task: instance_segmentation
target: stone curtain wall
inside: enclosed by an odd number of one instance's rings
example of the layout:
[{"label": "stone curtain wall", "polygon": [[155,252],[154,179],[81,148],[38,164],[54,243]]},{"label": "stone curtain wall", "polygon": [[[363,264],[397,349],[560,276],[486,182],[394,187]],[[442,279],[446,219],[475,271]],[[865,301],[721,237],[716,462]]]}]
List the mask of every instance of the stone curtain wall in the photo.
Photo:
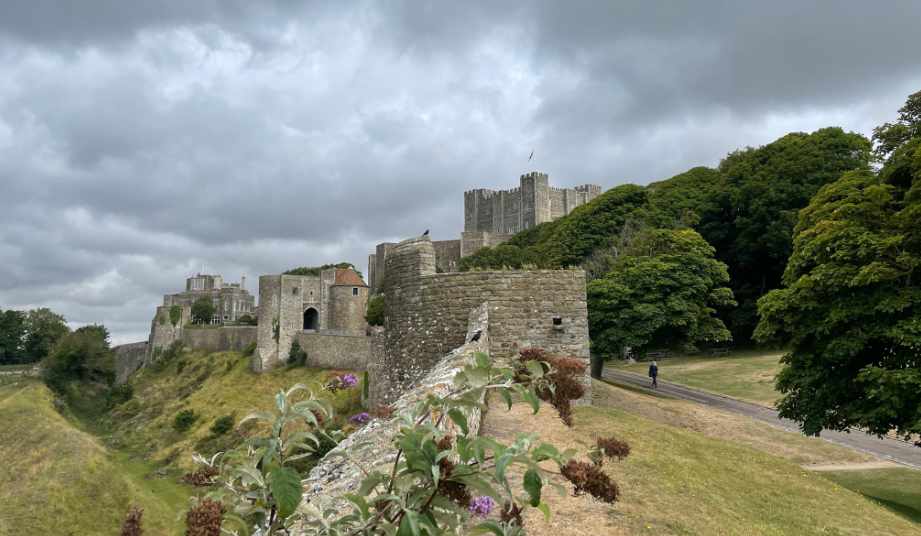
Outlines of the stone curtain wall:
[{"label": "stone curtain wall", "polygon": [[325,332],[300,332],[297,336],[297,340],[301,348],[307,355],[306,366],[313,368],[355,370],[359,371],[367,369],[371,356],[371,337],[366,335],[344,334]]},{"label": "stone curtain wall", "polygon": [[589,352],[585,276],[582,270],[499,271],[434,274],[434,250],[426,236],[402,242],[392,250],[387,263],[385,334],[386,351],[381,357],[381,373],[396,394],[426,374],[444,354],[463,343],[470,311],[486,301],[489,308],[490,351],[495,358],[512,357],[522,347],[540,347],[555,353],[583,358],[588,366]]},{"label": "stone curtain wall", "polygon": [[185,326],[191,322],[191,307],[188,305],[181,305],[180,308],[181,313],[179,322],[174,326],[171,322],[170,317],[170,312],[171,306],[158,306],[151,325],[151,330],[148,342],[148,350],[151,356],[155,353],[166,349],[174,342],[180,339]]},{"label": "stone curtain wall", "polygon": [[[476,352],[488,352],[489,346],[488,315],[485,306],[470,312],[470,323],[460,346],[441,358],[429,372],[410,390],[401,393],[393,404],[394,416],[389,419],[374,419],[346,439],[324,457],[303,482],[305,494],[304,501],[320,508],[341,508],[344,504],[342,494],[356,492],[363,478],[365,471],[384,470],[394,461],[397,450],[392,441],[401,427],[399,415],[407,411],[430,394],[443,397],[451,390],[454,376],[466,365],[473,362]],[[481,423],[481,414],[477,408],[466,413],[469,429],[476,435]],[[454,425],[452,419],[444,419],[443,428],[450,432]],[[372,404],[375,396],[373,391],[375,384],[372,373]],[[302,534],[300,530],[294,530],[295,534]],[[474,334],[478,334],[477,340],[473,341]]]},{"label": "stone curtain wall", "polygon": [[145,364],[148,352],[148,341],[139,342],[119,345],[112,348],[115,355],[115,367],[116,377],[115,381],[116,385],[121,385],[127,382],[128,378]]},{"label": "stone curtain wall", "polygon": [[454,272],[458,270],[458,266],[461,256],[461,240],[444,240],[442,241],[433,241],[432,243],[435,250],[436,260],[436,272]]},{"label": "stone curtain wall", "polygon": [[251,344],[256,343],[258,326],[224,326],[222,327],[203,327],[199,328],[188,327],[182,331],[181,339],[185,347],[196,350],[201,350],[209,352],[230,351],[242,351]]}]

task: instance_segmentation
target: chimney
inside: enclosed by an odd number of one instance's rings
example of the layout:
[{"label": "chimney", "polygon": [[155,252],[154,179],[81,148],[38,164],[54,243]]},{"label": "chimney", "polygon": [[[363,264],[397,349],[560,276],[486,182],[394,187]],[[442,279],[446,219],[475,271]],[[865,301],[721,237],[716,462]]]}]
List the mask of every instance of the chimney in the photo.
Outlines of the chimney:
[{"label": "chimney", "polygon": [[241,280],[240,285],[241,289],[245,289],[245,287],[246,277],[244,273],[241,277]]}]

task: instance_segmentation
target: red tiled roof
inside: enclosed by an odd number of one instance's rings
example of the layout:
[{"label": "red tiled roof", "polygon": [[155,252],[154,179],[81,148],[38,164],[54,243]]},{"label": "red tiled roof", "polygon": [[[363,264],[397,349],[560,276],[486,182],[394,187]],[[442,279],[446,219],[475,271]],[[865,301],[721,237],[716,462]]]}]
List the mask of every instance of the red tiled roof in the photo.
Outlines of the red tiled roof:
[{"label": "red tiled roof", "polygon": [[353,270],[349,268],[336,268],[335,285],[354,286],[359,286],[363,287],[367,286],[360,276]]}]

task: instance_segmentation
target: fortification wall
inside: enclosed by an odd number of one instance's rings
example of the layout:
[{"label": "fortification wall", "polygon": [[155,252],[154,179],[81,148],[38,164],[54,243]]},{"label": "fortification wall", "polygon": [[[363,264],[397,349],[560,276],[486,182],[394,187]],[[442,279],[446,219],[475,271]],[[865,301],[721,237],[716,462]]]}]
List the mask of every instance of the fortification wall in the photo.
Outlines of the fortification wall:
[{"label": "fortification wall", "polygon": [[[489,352],[489,337],[488,318],[483,307],[470,313],[472,321],[462,345],[441,358],[437,363],[411,390],[400,393],[393,404],[394,416],[389,419],[374,419],[340,443],[315,466],[304,481],[304,501],[324,510],[328,508],[340,508],[344,506],[342,496],[347,493],[355,493],[366,472],[383,471],[394,461],[397,449],[393,441],[399,431],[401,424],[400,415],[408,412],[428,395],[445,396],[450,392],[455,375],[467,365],[474,362],[476,352]],[[483,417],[478,409],[472,408],[464,412],[471,434],[477,434]],[[440,427],[450,434],[456,433],[452,419],[444,419]],[[380,386],[371,371],[371,403],[375,404],[375,386]],[[295,529],[294,534],[303,534],[302,530]]]},{"label": "fortification wall", "polygon": [[188,327],[181,332],[181,339],[185,347],[196,350],[201,350],[209,352],[230,351],[241,351],[250,345],[256,343],[258,326],[223,326],[221,327]]},{"label": "fortification wall", "polygon": [[116,346],[112,348],[115,355],[115,367],[116,377],[115,381],[116,385],[121,385],[127,382],[129,377],[144,365],[146,361],[148,353],[148,341],[140,341],[142,342],[130,343]]},{"label": "fortification wall", "polygon": [[296,335],[296,339],[301,348],[307,355],[306,366],[314,368],[356,370],[367,370],[371,357],[372,337],[362,334],[351,334],[330,332],[301,332]]},{"label": "fortification wall", "polygon": [[461,240],[444,240],[442,241],[433,241],[432,243],[435,250],[436,258],[436,270],[441,273],[446,272],[453,272],[458,270],[458,266],[461,256]]},{"label": "fortification wall", "polygon": [[[148,341],[148,350],[152,358],[159,352],[167,348],[174,342],[180,339],[183,330],[185,326],[191,323],[191,307],[188,305],[177,305],[173,306],[158,306],[151,324],[151,329]],[[179,320],[174,324],[170,316],[172,307],[179,307]]]},{"label": "fortification wall", "polygon": [[367,323],[364,318],[367,308],[369,289],[365,287],[358,287],[339,285],[330,288],[329,311],[329,329],[365,334]]},{"label": "fortification wall", "polygon": [[434,250],[426,236],[402,242],[393,249],[387,260],[385,331],[386,351],[381,358],[383,374],[395,392],[405,389],[431,369],[440,357],[463,342],[470,311],[485,301],[489,306],[490,352],[496,358],[511,357],[522,347],[541,347],[551,352],[583,358],[588,366],[589,350],[585,276],[583,270],[500,271],[436,274],[434,268]]}]

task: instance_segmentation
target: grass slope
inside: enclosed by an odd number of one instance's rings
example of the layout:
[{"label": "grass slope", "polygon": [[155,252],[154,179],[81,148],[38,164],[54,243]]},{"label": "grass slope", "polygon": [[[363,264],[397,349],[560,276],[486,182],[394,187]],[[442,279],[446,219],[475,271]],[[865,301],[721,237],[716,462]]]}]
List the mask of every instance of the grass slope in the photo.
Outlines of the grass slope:
[{"label": "grass slope", "polygon": [[52,393],[37,380],[24,380],[0,387],[0,476],[0,535],[38,534],[77,535],[116,534],[130,505],[137,504],[144,508],[145,534],[178,534],[182,527],[176,517],[185,505],[190,489],[165,479],[147,479],[150,468],[147,464],[112,454],[94,437],[76,427],[55,410]]},{"label": "grass slope", "polygon": [[[880,505],[790,461],[736,442],[718,439],[610,407],[577,407],[572,430],[561,425],[552,408],[545,408],[535,417],[521,404],[510,412],[494,408],[487,416],[483,432],[499,437],[531,432],[561,447],[574,447],[584,452],[597,437],[614,435],[631,443],[632,453],[624,462],[605,463],[605,470],[619,485],[622,493],[620,501],[611,506],[584,496],[561,495],[548,491],[545,498],[554,513],[549,523],[538,513],[530,513],[525,522],[531,536],[553,536],[613,534],[699,535],[906,535],[921,534],[921,528]],[[596,383],[595,389],[617,389]]]},{"label": "grass slope", "polygon": [[[779,360],[783,353],[778,351],[737,351],[722,357],[676,357],[657,360],[660,380],[676,383],[772,407],[780,395],[774,388],[774,378],[781,368]],[[649,365],[646,361],[632,364],[618,363],[612,366],[645,375]]]},{"label": "grass slope", "polygon": [[[333,394],[323,389],[323,385],[333,376],[344,372],[282,367],[260,375],[250,370],[249,359],[236,352],[205,353],[199,352],[186,352],[159,370],[144,369],[132,379],[134,394],[132,399],[118,406],[98,422],[98,431],[113,446],[183,471],[193,468],[191,453],[198,452],[208,455],[237,444],[242,438],[234,431],[214,438],[209,429],[217,418],[233,414],[235,423],[253,411],[273,409],[275,393],[301,382],[331,402],[342,425],[347,426],[346,419],[360,408],[360,389],[351,389]],[[183,410],[192,410],[197,417],[191,428],[181,433],[173,428],[175,415]]]},{"label": "grass slope", "polygon": [[826,472],[822,474],[844,487],[877,501],[883,505],[917,523],[921,523],[921,472],[905,468],[892,468],[860,471],[844,471]]}]

